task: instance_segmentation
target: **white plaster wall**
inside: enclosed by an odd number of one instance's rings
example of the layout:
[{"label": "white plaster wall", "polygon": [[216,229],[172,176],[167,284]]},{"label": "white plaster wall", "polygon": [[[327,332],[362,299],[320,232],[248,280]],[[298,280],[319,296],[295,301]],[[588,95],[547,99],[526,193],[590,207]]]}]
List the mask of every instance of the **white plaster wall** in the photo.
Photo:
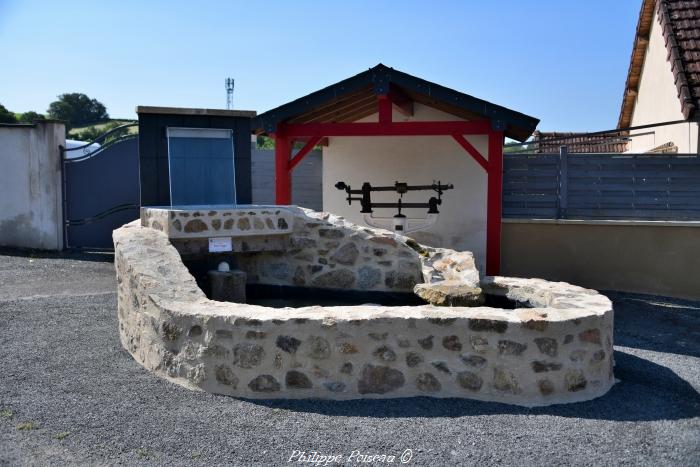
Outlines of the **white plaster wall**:
[{"label": "white plaster wall", "polygon": [[20,247],[53,250],[60,250],[63,246],[61,181],[59,145],[65,145],[65,131],[63,123],[45,122],[30,126],[0,126],[0,246]]},{"label": "white plaster wall", "polygon": [[[486,244],[487,180],[486,173],[470,155],[449,136],[412,137],[329,137],[329,145],[323,149],[323,209],[346,218],[352,222],[364,225],[359,201],[349,207],[345,199],[345,192],[335,189],[335,183],[342,180],[358,190],[365,181],[375,185],[392,185],[396,181],[403,181],[412,184],[430,184],[433,180],[454,184],[455,189],[445,192],[437,223],[429,229],[408,234],[418,241],[427,245],[472,251],[479,269],[484,272]],[[430,121],[461,120],[454,116],[415,102],[413,117],[407,117],[394,110],[393,121]],[[468,136],[468,140],[488,159],[488,138],[484,136]],[[432,192],[411,192],[404,196],[404,202],[427,202]],[[399,196],[395,193],[373,193],[373,201],[395,202]],[[404,213],[410,217],[424,217],[427,211],[412,209]],[[375,216],[393,216],[396,210],[376,209]],[[377,121],[376,114],[360,121]]]},{"label": "white plaster wall", "polygon": [[[667,59],[667,52],[657,14],[655,15],[650,34],[650,40],[647,50],[639,86],[637,98],[631,122],[631,126],[684,119],[680,101],[678,97],[670,62]],[[682,124],[651,128],[632,132],[634,134],[653,132],[653,134],[633,137],[628,151],[638,153],[647,151],[659,145],[672,141],[678,148],[679,153],[698,153],[698,124],[689,122]]]}]

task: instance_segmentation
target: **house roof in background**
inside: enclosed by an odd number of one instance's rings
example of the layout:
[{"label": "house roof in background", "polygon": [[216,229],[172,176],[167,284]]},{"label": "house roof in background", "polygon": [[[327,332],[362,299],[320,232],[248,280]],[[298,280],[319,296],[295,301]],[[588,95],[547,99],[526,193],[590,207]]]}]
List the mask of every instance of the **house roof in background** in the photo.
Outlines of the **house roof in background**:
[{"label": "house roof in background", "polygon": [[394,93],[399,94],[403,99],[421,103],[468,120],[486,118],[503,127],[506,136],[519,141],[524,141],[530,136],[540,120],[521,113],[419,78],[378,63],[378,65],[366,71],[263,113],[253,120],[253,130],[261,135],[274,132],[277,124],[283,122],[290,123],[353,122],[377,112],[377,94]]},{"label": "house roof in background", "polygon": [[621,153],[627,151],[627,140],[625,136],[616,134],[602,135],[589,135],[585,133],[567,132],[543,132],[535,131],[533,140],[531,144],[536,153],[558,153],[560,146],[567,146],[568,153]]},{"label": "house roof in background", "polygon": [[618,128],[630,127],[641,75],[650,36],[651,27],[656,11],[664,39],[682,113],[686,119],[695,118],[700,107],[700,0],[643,0],[638,21],[618,124]]}]

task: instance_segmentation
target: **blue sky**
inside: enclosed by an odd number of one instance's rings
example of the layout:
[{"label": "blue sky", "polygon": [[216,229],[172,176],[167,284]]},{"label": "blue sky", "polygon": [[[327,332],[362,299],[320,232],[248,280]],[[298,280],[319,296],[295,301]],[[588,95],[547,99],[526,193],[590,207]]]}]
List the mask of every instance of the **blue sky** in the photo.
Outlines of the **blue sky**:
[{"label": "blue sky", "polygon": [[0,103],[17,112],[32,110],[43,112],[60,92],[83,92],[103,102],[112,117],[135,118],[135,105],[225,108],[224,78],[235,77],[234,107],[261,112],[365,70],[378,62],[539,118],[541,131],[593,131],[616,127],[640,0],[592,0],[408,1],[274,1],[256,2],[172,1],[62,1],[0,0]]}]

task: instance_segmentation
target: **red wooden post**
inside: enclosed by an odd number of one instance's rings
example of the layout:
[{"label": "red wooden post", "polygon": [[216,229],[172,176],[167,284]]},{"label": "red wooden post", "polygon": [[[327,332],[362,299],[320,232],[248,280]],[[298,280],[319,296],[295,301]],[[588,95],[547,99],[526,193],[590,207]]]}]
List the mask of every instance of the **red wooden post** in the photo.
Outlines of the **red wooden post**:
[{"label": "red wooden post", "polygon": [[392,103],[388,95],[385,94],[377,95],[378,99],[378,119],[380,123],[391,123],[392,119]]},{"label": "red wooden post", "polygon": [[499,131],[491,131],[489,134],[488,149],[488,177],[487,200],[487,231],[486,254],[486,275],[498,275],[500,271],[501,229],[502,203],[503,154],[503,145],[504,141],[503,132]]},{"label": "red wooden post", "polygon": [[276,204],[281,205],[287,205],[291,204],[291,174],[290,167],[291,144],[290,138],[279,134],[275,134],[275,172]]}]

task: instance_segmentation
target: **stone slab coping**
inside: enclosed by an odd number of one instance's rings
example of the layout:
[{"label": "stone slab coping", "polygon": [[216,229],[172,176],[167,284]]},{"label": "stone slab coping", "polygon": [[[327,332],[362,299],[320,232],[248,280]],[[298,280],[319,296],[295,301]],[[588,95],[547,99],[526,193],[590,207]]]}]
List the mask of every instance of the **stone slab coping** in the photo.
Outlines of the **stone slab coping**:
[{"label": "stone slab coping", "polygon": [[191,115],[212,116],[235,117],[245,117],[252,118],[257,116],[257,112],[248,110],[207,109],[199,108],[160,107],[158,106],[136,106],[136,114],[152,114],[175,115]]},{"label": "stone slab coping", "polygon": [[180,206],[176,205],[172,206],[143,206],[142,209],[154,209],[181,212],[189,211],[216,210],[240,210],[263,209],[270,210],[289,209],[284,206],[275,205],[247,204],[219,204],[221,205],[213,204],[207,204],[205,205],[184,205]]},{"label": "stone slab coping", "polygon": [[569,225],[599,225],[603,226],[607,225],[612,226],[642,226],[671,227],[700,227],[700,221],[670,221],[662,220],[658,221],[650,220],[626,220],[570,219],[525,219],[506,218],[502,219],[502,223],[521,224],[546,224]]},{"label": "stone slab coping", "polygon": [[[193,287],[185,293],[192,298],[197,297],[197,306],[193,307],[191,301],[183,300],[183,296],[173,297],[168,294],[153,293],[150,297],[157,305],[179,315],[218,317],[238,317],[242,319],[269,320],[279,320],[283,321],[301,319],[320,321],[328,325],[359,320],[403,319],[474,320],[502,321],[512,323],[525,323],[546,319],[549,323],[562,322],[594,316],[602,316],[612,308],[609,300],[600,294],[588,294],[586,289],[568,290],[568,295],[562,287],[548,305],[510,310],[485,306],[479,307],[441,307],[428,304],[415,306],[384,306],[372,304],[345,306],[314,306],[294,308],[274,308],[257,305],[213,301],[199,295],[196,284],[187,284]],[[536,294],[547,294],[544,290],[537,288],[530,291]],[[499,281],[507,278],[497,277],[493,280]]]},{"label": "stone slab coping", "polygon": [[209,205],[211,206],[164,207],[141,207],[141,222],[143,226],[150,227],[163,232],[170,238],[203,238],[226,237],[242,237],[266,235],[286,235],[291,234],[294,215],[289,209],[278,206],[243,205],[234,207]]}]

